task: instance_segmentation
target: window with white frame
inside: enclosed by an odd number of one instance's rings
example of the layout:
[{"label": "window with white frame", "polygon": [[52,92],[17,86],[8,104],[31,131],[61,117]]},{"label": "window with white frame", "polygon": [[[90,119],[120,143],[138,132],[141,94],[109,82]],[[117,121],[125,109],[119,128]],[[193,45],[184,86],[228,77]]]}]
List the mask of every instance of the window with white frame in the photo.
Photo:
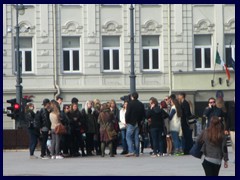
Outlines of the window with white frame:
[{"label": "window with white frame", "polygon": [[196,35],[194,36],[195,54],[195,69],[211,69],[212,67],[212,63],[211,59],[212,55],[212,50],[211,35]]},{"label": "window with white frame", "polygon": [[235,34],[225,34],[225,53],[226,59],[225,61],[228,67],[232,67],[231,64],[231,57],[234,61],[235,59]]},{"label": "window with white frame", "polygon": [[70,73],[76,72],[80,72],[80,37],[62,37],[62,41],[63,55],[63,72]]},{"label": "window with white frame", "polygon": [[[19,40],[19,53],[22,69],[22,73],[25,74],[31,73],[32,74],[34,70],[33,65],[33,58],[32,41],[32,37],[20,37]],[[17,72],[17,61],[16,42],[16,38],[14,39],[15,49],[15,72]]]},{"label": "window with white frame", "polygon": [[159,70],[160,66],[159,60],[159,36],[157,35],[150,35],[148,36],[142,36],[142,56],[143,62],[142,64],[143,70],[148,70],[152,71]]},{"label": "window with white frame", "polygon": [[103,56],[103,71],[108,72],[120,71],[120,37],[118,36],[103,36],[102,38]]}]

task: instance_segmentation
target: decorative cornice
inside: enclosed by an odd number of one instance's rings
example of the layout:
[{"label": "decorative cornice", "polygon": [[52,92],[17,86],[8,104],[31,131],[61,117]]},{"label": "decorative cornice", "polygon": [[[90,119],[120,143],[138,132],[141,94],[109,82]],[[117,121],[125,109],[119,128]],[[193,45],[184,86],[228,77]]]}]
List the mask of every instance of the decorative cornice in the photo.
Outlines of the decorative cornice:
[{"label": "decorative cornice", "polygon": [[145,22],[142,26],[142,32],[144,33],[151,32],[160,33],[161,31],[162,25],[161,25],[155,21],[153,20],[149,20]]},{"label": "decorative cornice", "polygon": [[119,25],[117,22],[113,21],[109,21],[105,23],[106,24],[102,26],[102,28],[103,32],[110,33],[114,32],[119,33],[121,33],[122,25]]},{"label": "decorative cornice", "polygon": [[35,26],[34,26],[28,21],[22,21],[18,23],[20,24],[19,25],[21,34],[25,35],[30,34],[34,34],[35,32]]},{"label": "decorative cornice", "polygon": [[214,31],[214,26],[216,26],[207,19],[202,19],[198,21],[197,24],[194,25],[194,31],[197,32],[210,32]]},{"label": "decorative cornice", "polygon": [[62,33],[65,34],[81,34],[83,27],[84,26],[80,26],[79,23],[78,23],[74,21],[69,21],[63,26],[62,27]]},{"label": "decorative cornice", "polygon": [[225,31],[235,31],[235,18],[230,18],[232,19],[229,19],[227,23],[224,24],[224,27]]}]

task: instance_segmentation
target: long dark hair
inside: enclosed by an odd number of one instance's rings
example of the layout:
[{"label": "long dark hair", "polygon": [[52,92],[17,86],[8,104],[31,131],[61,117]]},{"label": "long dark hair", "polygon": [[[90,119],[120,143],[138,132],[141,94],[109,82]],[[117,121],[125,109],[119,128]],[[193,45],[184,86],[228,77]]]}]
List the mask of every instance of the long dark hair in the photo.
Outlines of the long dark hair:
[{"label": "long dark hair", "polygon": [[177,99],[172,99],[172,101],[176,108],[177,116],[180,117],[182,116],[182,110],[180,105]]},{"label": "long dark hair", "polygon": [[217,116],[214,116],[211,118],[210,125],[206,131],[207,132],[207,136],[206,134],[208,140],[215,145],[217,145],[221,144],[222,141],[224,137],[224,131],[222,123]]}]

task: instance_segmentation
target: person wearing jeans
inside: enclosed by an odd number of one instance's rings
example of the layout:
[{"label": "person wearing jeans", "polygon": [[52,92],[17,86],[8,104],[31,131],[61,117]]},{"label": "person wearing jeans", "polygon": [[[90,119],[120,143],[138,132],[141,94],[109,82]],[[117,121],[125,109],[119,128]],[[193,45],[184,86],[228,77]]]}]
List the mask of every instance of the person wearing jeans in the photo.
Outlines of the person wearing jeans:
[{"label": "person wearing jeans", "polygon": [[[134,156],[138,157],[139,155],[139,125],[144,119],[145,115],[145,111],[144,106],[138,99],[138,94],[137,92],[133,92],[131,95],[131,100],[128,104],[125,116],[125,118],[127,125],[127,131],[126,136],[128,147],[128,154],[126,154],[126,157]],[[133,145],[134,143],[135,148],[134,150]]]},{"label": "person wearing jeans", "polygon": [[128,102],[126,101],[125,100],[123,107],[120,111],[120,116],[119,127],[121,131],[121,135],[122,143],[123,150],[121,154],[122,155],[127,154],[128,152],[128,148],[126,138],[126,126],[125,115]]},{"label": "person wearing jeans", "polygon": [[[137,156],[139,156],[139,128],[137,123],[135,126],[134,126],[130,124],[127,124],[127,128],[126,137],[128,148],[128,154],[126,155],[127,157],[130,156],[134,156],[134,154]],[[134,142],[133,141],[134,139]],[[134,147],[133,145],[134,144]]]}]

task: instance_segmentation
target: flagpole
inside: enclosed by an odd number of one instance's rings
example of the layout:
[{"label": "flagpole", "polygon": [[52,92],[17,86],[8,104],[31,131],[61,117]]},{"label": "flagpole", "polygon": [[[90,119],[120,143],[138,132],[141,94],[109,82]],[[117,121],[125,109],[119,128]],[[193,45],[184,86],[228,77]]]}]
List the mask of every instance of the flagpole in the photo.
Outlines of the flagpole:
[{"label": "flagpole", "polygon": [[[216,64],[216,60],[213,62],[215,62],[214,69],[213,78],[211,82],[212,88],[214,86],[215,72]],[[217,52],[218,50],[218,46],[219,44],[217,42]]]}]

